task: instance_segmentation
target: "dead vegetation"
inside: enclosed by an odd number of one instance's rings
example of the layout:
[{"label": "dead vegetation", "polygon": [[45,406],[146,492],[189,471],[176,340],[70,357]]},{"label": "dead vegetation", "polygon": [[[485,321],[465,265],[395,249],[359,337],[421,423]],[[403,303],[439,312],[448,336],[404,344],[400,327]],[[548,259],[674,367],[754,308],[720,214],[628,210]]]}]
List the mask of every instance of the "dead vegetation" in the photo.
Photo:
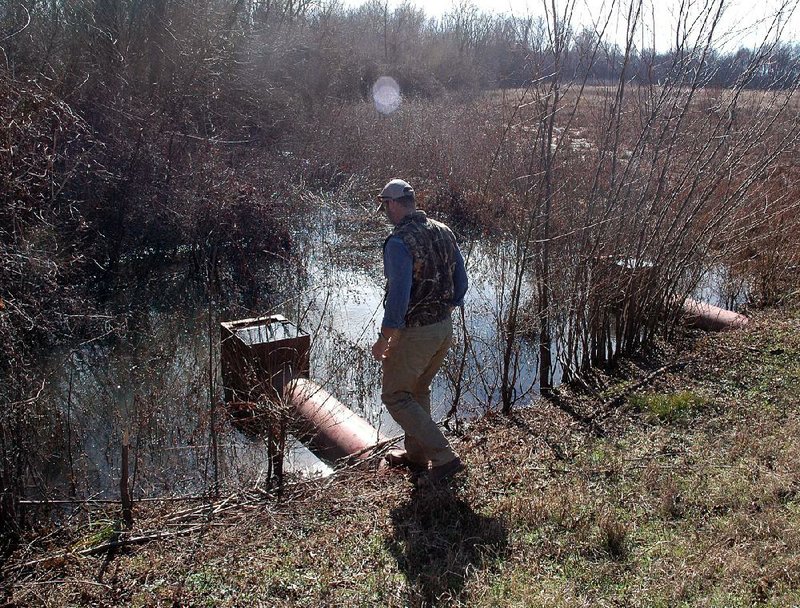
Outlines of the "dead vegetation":
[{"label": "dead vegetation", "polygon": [[[227,296],[232,310],[264,313],[263,281],[255,260],[267,252],[281,257],[301,285],[304,259],[287,227],[305,200],[334,212],[334,201],[357,215],[387,173],[409,178],[432,214],[446,214],[463,233],[492,246],[500,296],[492,311],[497,338],[475,377],[451,373],[453,400],[485,386],[509,415],[537,389],[551,390],[556,369],[590,389],[585,402],[552,392],[554,408],[535,408],[479,439],[464,438],[476,474],[446,513],[460,523],[449,533],[427,497],[405,498],[406,485],[393,484],[398,513],[383,499],[380,521],[366,527],[358,484],[375,483],[358,472],[324,499],[352,517],[339,523],[361,541],[375,532],[377,546],[368,552],[339,536],[347,567],[338,571],[303,565],[300,578],[291,575],[307,554],[336,552],[330,540],[307,541],[301,511],[320,491],[273,503],[243,492],[198,530],[197,520],[172,522],[140,511],[135,530],[125,533],[113,518],[77,516],[91,551],[108,551],[107,566],[98,574],[79,551],[57,552],[56,536],[30,537],[15,563],[54,557],[66,570],[10,570],[18,603],[103,602],[94,595],[112,591],[111,603],[238,603],[237,594],[252,585],[285,603],[337,603],[374,594],[374,604],[504,601],[505,588],[555,571],[537,569],[542,562],[562,573],[563,585],[541,589],[540,597],[581,598],[614,576],[581,575],[582,560],[592,559],[612,570],[639,558],[637,536],[643,525],[616,494],[595,498],[596,474],[628,498],[617,477],[633,478],[613,438],[620,409],[648,430],[677,426],[716,411],[718,397],[693,387],[674,394],[660,384],[676,370],[694,364],[681,356],[612,391],[591,382],[590,366],[655,349],[674,328],[680,302],[710,266],[724,266],[733,304],[744,291],[758,303],[778,304],[797,286],[799,251],[797,239],[797,49],[772,36],[734,56],[716,55],[712,21],[685,35],[682,47],[661,55],[609,44],[598,31],[577,33],[567,20],[491,19],[466,8],[429,27],[419,11],[370,4],[351,12],[304,2],[15,3],[0,10],[4,30],[0,79],[2,196],[7,203],[0,211],[0,396],[1,536],[10,548],[41,524],[21,499],[92,496],[95,478],[73,465],[75,435],[103,434],[106,464],[114,470],[120,426],[137,427],[135,442],[165,439],[193,453],[207,483],[218,401],[212,338],[177,365],[155,352],[145,369],[116,362],[104,389],[120,384],[133,393],[121,416],[106,406],[108,394],[82,404],[102,413],[76,421],[73,384],[51,399],[41,353],[97,341],[99,358],[154,328],[141,320],[155,301],[115,302],[122,286],[147,284],[153,271],[177,262],[186,281],[159,295],[161,311],[180,306],[192,281],[212,326],[212,308]],[[228,574],[226,558],[207,569],[208,543],[224,543],[228,519],[261,512],[262,534],[281,534],[268,517],[271,508],[290,531],[291,546],[240,544],[275,567],[278,573],[255,569],[247,584]],[[697,512],[740,509],[720,479],[720,505],[697,507],[683,477],[662,478],[656,466],[653,505],[672,521]],[[393,116],[378,115],[369,99],[369,84],[385,72],[396,76],[406,97]],[[175,530],[175,556],[128,548],[120,539],[151,539],[166,522]],[[556,527],[543,546],[518,540],[519,527],[506,509],[527,521]],[[523,374],[519,359],[524,340],[539,347],[538,371]],[[580,426],[606,435],[595,460],[575,461],[591,443]],[[370,384],[376,371],[359,369],[359,354],[345,351],[343,366]],[[757,593],[770,598],[783,579],[761,573]],[[162,412],[173,399],[187,409],[186,419],[174,425]],[[538,561],[515,571],[520,547]],[[667,442],[626,447],[677,450]],[[152,571],[152,561],[164,558],[165,578]],[[515,442],[532,444],[526,458],[514,451]],[[472,356],[468,334],[456,356]],[[377,575],[362,566],[376,560],[384,567]],[[510,441],[490,457],[485,446]],[[523,474],[546,484],[528,489]],[[509,458],[508,468],[496,465],[496,454]],[[394,538],[389,554],[380,540]],[[482,87],[508,87],[485,95]]]},{"label": "dead vegetation", "polygon": [[[416,492],[401,474],[349,469],[329,479],[290,485],[280,497],[254,490],[186,507],[137,503],[135,529],[114,535],[118,511],[76,506],[49,534],[29,538],[3,567],[8,606],[360,605],[367,606],[572,606],[618,604],[629,606],[786,606],[800,602],[800,528],[797,409],[800,398],[800,311],[795,307],[756,314],[752,323],[741,331],[695,337],[656,360],[631,361],[623,378],[608,384],[598,376],[591,391],[560,395],[577,410],[593,410],[592,404],[621,392],[677,356],[690,359],[682,372],[663,372],[629,394],[597,434],[545,400],[508,417],[491,414],[476,422],[460,437],[458,446],[470,469],[466,482],[448,492]],[[645,404],[658,401],[660,413],[673,404],[669,415],[654,415]]]}]

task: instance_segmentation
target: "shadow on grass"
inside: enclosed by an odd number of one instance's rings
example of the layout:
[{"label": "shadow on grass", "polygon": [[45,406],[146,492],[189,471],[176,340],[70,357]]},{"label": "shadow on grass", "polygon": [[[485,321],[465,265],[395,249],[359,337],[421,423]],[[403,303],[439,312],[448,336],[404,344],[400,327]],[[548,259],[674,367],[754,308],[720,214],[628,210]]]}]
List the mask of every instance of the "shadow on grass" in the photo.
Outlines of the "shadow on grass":
[{"label": "shadow on grass", "polygon": [[452,489],[444,488],[433,491],[413,491],[409,499],[392,510],[393,534],[387,540],[387,545],[412,588],[411,605],[432,605],[458,596],[463,588],[468,571],[486,567],[507,551],[507,531],[501,519],[479,515]]}]

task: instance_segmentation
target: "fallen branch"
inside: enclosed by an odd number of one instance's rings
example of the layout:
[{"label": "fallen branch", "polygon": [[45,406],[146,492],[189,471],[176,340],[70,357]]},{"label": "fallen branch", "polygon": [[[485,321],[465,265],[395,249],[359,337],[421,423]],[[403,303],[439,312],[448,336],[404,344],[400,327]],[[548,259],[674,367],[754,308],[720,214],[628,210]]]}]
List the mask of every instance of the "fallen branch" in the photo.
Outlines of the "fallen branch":
[{"label": "fallen branch", "polygon": [[[70,505],[93,504],[120,504],[121,499],[90,499],[54,499],[32,500],[20,500],[18,504],[25,505]],[[210,496],[204,495],[189,495],[185,496],[163,497],[154,497],[138,498],[133,500],[134,503],[151,502],[178,502],[202,500],[208,500]]]},{"label": "fallen branch", "polygon": [[24,583],[27,585],[37,585],[60,584],[84,584],[102,587],[108,590],[114,589],[109,585],[100,582],[84,579],[52,579],[54,580],[40,581],[32,581]]},{"label": "fallen branch", "polygon": [[122,547],[144,544],[151,541],[178,536],[191,533],[203,528],[205,524],[198,524],[185,529],[172,532],[158,532],[130,538],[118,540],[77,551],[68,551],[29,561],[11,568],[17,570],[35,566],[44,563],[61,560],[74,556],[89,556]]},{"label": "fallen branch", "polygon": [[650,383],[656,378],[668,372],[677,370],[683,368],[691,362],[693,358],[690,358],[669,363],[655,370],[639,381],[626,387],[617,395],[608,399],[599,405],[594,414],[589,416],[589,420],[594,424],[601,421],[611,414],[612,409],[620,403],[631,394]]},{"label": "fallen branch", "polygon": [[[385,439],[347,456],[337,461],[344,464],[345,466],[351,464],[356,459],[366,453],[372,452],[370,458],[377,456],[383,452],[387,448],[404,438],[404,433],[390,438]],[[337,470],[345,467],[335,467]]]}]

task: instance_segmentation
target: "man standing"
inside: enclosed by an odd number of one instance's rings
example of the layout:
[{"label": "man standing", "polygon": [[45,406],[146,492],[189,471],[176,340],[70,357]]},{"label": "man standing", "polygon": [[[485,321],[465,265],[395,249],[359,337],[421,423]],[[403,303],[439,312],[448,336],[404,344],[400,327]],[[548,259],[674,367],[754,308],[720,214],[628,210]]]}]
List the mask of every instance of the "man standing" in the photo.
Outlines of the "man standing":
[{"label": "man standing", "polygon": [[384,187],[379,196],[383,208],[394,229],[383,245],[384,274],[387,280],[382,326],[371,352],[375,359],[382,362],[383,372],[382,400],[390,414],[405,432],[405,450],[395,450],[385,457],[390,465],[407,467],[419,475],[418,483],[439,483],[447,480],[465,467],[431,417],[430,392],[431,382],[441,366],[452,340],[453,329],[451,314],[454,307],[462,306],[468,283],[463,259],[451,230],[442,223],[429,219],[423,211],[416,209],[414,190],[407,182],[395,178]]}]

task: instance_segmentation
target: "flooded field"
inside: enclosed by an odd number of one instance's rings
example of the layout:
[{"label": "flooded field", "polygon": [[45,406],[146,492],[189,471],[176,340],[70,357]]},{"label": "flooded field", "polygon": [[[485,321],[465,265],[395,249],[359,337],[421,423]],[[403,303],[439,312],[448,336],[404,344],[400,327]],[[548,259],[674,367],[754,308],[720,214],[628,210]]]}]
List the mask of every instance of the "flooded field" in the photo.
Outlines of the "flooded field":
[{"label": "flooded field", "polygon": [[[112,498],[117,493],[122,435],[127,430],[131,438],[134,497],[182,495],[206,491],[216,479],[224,487],[252,486],[263,482],[267,469],[267,449],[263,439],[245,436],[234,428],[223,407],[220,367],[219,322],[268,314],[282,314],[311,335],[310,377],[389,437],[401,431],[380,404],[380,365],[371,358],[370,349],[382,317],[383,282],[379,247],[388,229],[379,218],[364,214],[361,209],[343,209],[318,215],[294,233],[292,259],[265,258],[249,262],[256,267],[256,305],[244,306],[244,297],[234,288],[215,295],[205,304],[207,295],[180,264],[151,277],[146,285],[132,285],[120,290],[115,306],[130,310],[135,292],[137,304],[122,338],[107,338],[75,346],[70,352],[53,354],[48,390],[62,412],[65,455],[52,458],[52,470],[45,472],[62,494]],[[433,387],[434,418],[440,419],[449,414],[465,419],[499,407],[504,321],[509,304],[508,279],[514,255],[511,246],[481,242],[462,243],[471,284],[465,300],[464,313],[455,312],[456,342]],[[538,340],[521,337],[514,352],[513,392],[520,408],[538,396]],[[698,294],[714,304],[742,303],[745,291],[743,284],[732,292],[730,278],[718,269],[710,271]],[[288,471],[320,473],[331,470],[291,437],[286,460]],[[218,447],[216,475],[210,436],[211,419],[216,420]],[[236,284],[223,268],[223,283]],[[554,383],[560,382],[561,369],[557,364]],[[527,290],[522,293],[522,302],[534,297]],[[559,344],[556,339],[551,347],[558,356]]]}]

